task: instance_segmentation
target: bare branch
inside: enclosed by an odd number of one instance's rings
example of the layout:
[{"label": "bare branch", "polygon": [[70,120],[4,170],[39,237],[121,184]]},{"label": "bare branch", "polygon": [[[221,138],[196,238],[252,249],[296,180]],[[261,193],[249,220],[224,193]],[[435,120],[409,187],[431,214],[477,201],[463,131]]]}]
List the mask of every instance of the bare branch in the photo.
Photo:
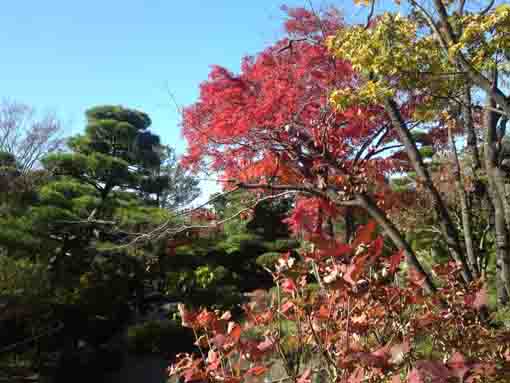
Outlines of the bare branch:
[{"label": "bare branch", "polygon": [[23,173],[35,167],[42,157],[48,153],[62,149],[64,146],[65,141],[61,136],[63,129],[61,121],[52,114],[47,114],[38,118],[33,108],[24,104],[5,100],[0,105],[0,151],[6,152],[12,154],[16,159],[18,167]]},{"label": "bare branch", "polygon": [[371,2],[369,14],[368,14],[366,23],[365,28],[366,29],[368,29],[370,25],[370,23],[374,14],[375,8],[375,0],[372,0]]}]

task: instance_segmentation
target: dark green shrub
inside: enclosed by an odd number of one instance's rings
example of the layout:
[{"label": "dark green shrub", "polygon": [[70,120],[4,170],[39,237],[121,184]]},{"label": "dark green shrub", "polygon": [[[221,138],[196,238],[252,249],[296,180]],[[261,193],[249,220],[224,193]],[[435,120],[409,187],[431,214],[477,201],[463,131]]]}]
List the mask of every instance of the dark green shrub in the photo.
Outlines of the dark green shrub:
[{"label": "dark green shrub", "polygon": [[183,327],[176,321],[153,321],[133,326],[128,329],[128,350],[136,354],[161,354],[168,356],[188,350],[192,347],[194,339],[193,335],[188,329]]},{"label": "dark green shrub", "polygon": [[267,252],[256,258],[256,264],[262,267],[267,267],[272,268],[281,256],[282,256],[281,253],[275,252]]}]

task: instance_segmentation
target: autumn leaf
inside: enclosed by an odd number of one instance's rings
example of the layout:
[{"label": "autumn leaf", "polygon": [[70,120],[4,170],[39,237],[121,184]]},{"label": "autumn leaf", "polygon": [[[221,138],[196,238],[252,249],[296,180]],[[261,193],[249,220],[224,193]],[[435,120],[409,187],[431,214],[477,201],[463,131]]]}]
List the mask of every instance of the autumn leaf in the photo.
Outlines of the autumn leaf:
[{"label": "autumn leaf", "polygon": [[421,361],[417,361],[415,366],[408,376],[408,383],[426,383],[431,382],[442,383],[446,383],[451,376],[452,376],[449,370],[443,363],[436,361],[419,360]]},{"label": "autumn leaf", "polygon": [[299,383],[311,383],[311,372],[312,372],[311,368],[307,368],[302,375],[298,378],[296,382]]},{"label": "autumn leaf", "polygon": [[358,367],[350,375],[348,379],[348,383],[361,383],[364,377],[365,376],[364,371],[362,368]]},{"label": "autumn leaf", "polygon": [[207,360],[208,370],[213,371],[219,368],[221,363],[221,359],[219,353],[211,349],[208,352]]},{"label": "autumn leaf", "polygon": [[372,254],[370,258],[370,262],[368,263],[372,264],[382,253],[382,252],[384,245],[384,241],[382,236],[379,236],[372,242],[371,247],[371,252]]},{"label": "autumn leaf", "polygon": [[463,381],[466,375],[470,368],[470,367],[466,361],[465,357],[459,352],[455,352],[449,359],[447,364],[450,370],[452,371],[452,375],[456,376],[460,380],[458,381]]},{"label": "autumn leaf", "polygon": [[206,328],[209,327],[212,322],[215,318],[215,314],[211,312],[206,310],[202,310],[198,315],[196,318],[196,321],[200,327]]},{"label": "autumn leaf", "polygon": [[402,362],[407,354],[408,354],[411,348],[410,344],[408,340],[404,340],[402,343],[396,344],[391,347],[390,350],[391,357],[390,362],[394,364],[398,364]]},{"label": "autumn leaf", "polygon": [[289,293],[294,293],[297,289],[297,287],[294,281],[290,278],[286,278],[281,282],[281,286],[284,292]]},{"label": "autumn leaf", "polygon": [[229,322],[228,331],[227,330],[229,340],[234,343],[238,342],[240,338],[242,330],[240,325],[234,322]]},{"label": "autumn leaf", "polygon": [[178,304],[178,309],[182,322],[182,326],[185,327],[194,327],[195,325],[196,314],[186,309],[185,305],[181,303]]},{"label": "autumn leaf", "polygon": [[217,334],[211,339],[211,343],[215,345],[215,346],[219,348],[223,348],[223,347],[227,341],[227,337],[223,334]]},{"label": "autumn leaf", "polygon": [[194,367],[185,371],[182,376],[184,377],[184,381],[187,382],[202,381],[207,380],[207,375],[204,371],[199,369],[198,367]]},{"label": "autumn leaf", "polygon": [[282,305],[280,311],[284,314],[288,312],[294,308],[295,306],[295,305],[292,301],[288,301],[283,304]]},{"label": "autumn leaf", "polygon": [[375,221],[371,220],[365,225],[361,227],[358,231],[354,242],[353,243],[353,247],[356,248],[360,245],[363,244],[367,244],[371,242],[373,238],[374,233],[375,235],[377,225]]},{"label": "autumn leaf", "polygon": [[393,274],[397,271],[401,263],[404,259],[404,253],[402,249],[395,253],[390,257],[389,262],[389,271],[392,275]]},{"label": "autumn leaf", "polygon": [[252,376],[259,376],[263,375],[267,370],[268,372],[268,368],[264,366],[255,366],[246,371],[245,375]]},{"label": "autumn leaf", "polygon": [[464,298],[464,302],[467,306],[475,309],[476,310],[480,310],[484,308],[488,307],[489,301],[487,290],[486,286],[482,286],[478,291],[474,293],[466,294]]},{"label": "autumn leaf", "polygon": [[330,309],[325,305],[321,305],[318,311],[317,312],[317,317],[324,320],[329,318],[331,313],[330,314]]},{"label": "autumn leaf", "polygon": [[345,280],[353,285],[356,285],[356,283],[365,270],[365,266],[367,261],[368,256],[356,256],[351,264],[347,268],[347,270],[343,276]]},{"label": "autumn leaf", "polygon": [[418,287],[423,287],[426,277],[416,269],[414,267],[410,267],[408,271],[407,279],[408,279],[410,283]]},{"label": "autumn leaf", "polygon": [[257,348],[262,352],[265,352],[273,348],[274,346],[274,341],[273,341],[269,338],[266,337],[266,339],[258,344]]}]

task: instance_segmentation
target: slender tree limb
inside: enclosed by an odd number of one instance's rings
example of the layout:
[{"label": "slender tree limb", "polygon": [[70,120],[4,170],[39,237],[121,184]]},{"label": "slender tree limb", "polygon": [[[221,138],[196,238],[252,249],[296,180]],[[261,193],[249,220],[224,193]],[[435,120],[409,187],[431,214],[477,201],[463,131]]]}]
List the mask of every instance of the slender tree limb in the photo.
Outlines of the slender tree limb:
[{"label": "slender tree limb", "polygon": [[416,270],[424,279],[424,288],[431,293],[436,291],[436,288],[431,278],[424,269],[410,246],[399,231],[394,225],[386,216],[380,208],[367,196],[363,194],[356,195],[356,200],[362,208],[366,210],[369,214],[383,229],[397,247],[403,251],[408,265]]},{"label": "slender tree limb", "polygon": [[459,195],[461,211],[461,220],[463,228],[464,239],[467,256],[469,263],[471,272],[474,278],[478,278],[479,272],[477,265],[477,256],[473,238],[472,221],[471,209],[469,207],[467,195],[462,178],[462,174],[455,141],[452,132],[451,124],[448,125],[448,134],[451,146],[452,146],[452,152],[454,168],[454,174],[456,189]]},{"label": "slender tree limb", "polygon": [[444,237],[454,259],[462,265],[462,275],[465,282],[468,283],[472,281],[472,276],[461,246],[458,234],[447,208],[439,192],[435,186],[428,170],[417,147],[411,134],[407,128],[398,108],[394,100],[387,98],[384,104],[386,112],[389,114],[393,127],[397,132],[405,148],[407,154],[415,170],[417,175],[429,193],[431,197],[441,225]]}]

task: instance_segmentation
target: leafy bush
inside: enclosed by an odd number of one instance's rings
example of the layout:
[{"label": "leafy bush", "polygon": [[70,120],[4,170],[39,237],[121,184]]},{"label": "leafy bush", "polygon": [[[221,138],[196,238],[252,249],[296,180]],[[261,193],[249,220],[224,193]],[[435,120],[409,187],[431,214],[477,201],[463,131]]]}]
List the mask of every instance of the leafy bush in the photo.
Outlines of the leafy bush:
[{"label": "leafy bush", "polygon": [[274,265],[281,256],[281,254],[277,252],[267,252],[258,257],[256,260],[257,265],[261,266],[262,267],[273,267]]}]

